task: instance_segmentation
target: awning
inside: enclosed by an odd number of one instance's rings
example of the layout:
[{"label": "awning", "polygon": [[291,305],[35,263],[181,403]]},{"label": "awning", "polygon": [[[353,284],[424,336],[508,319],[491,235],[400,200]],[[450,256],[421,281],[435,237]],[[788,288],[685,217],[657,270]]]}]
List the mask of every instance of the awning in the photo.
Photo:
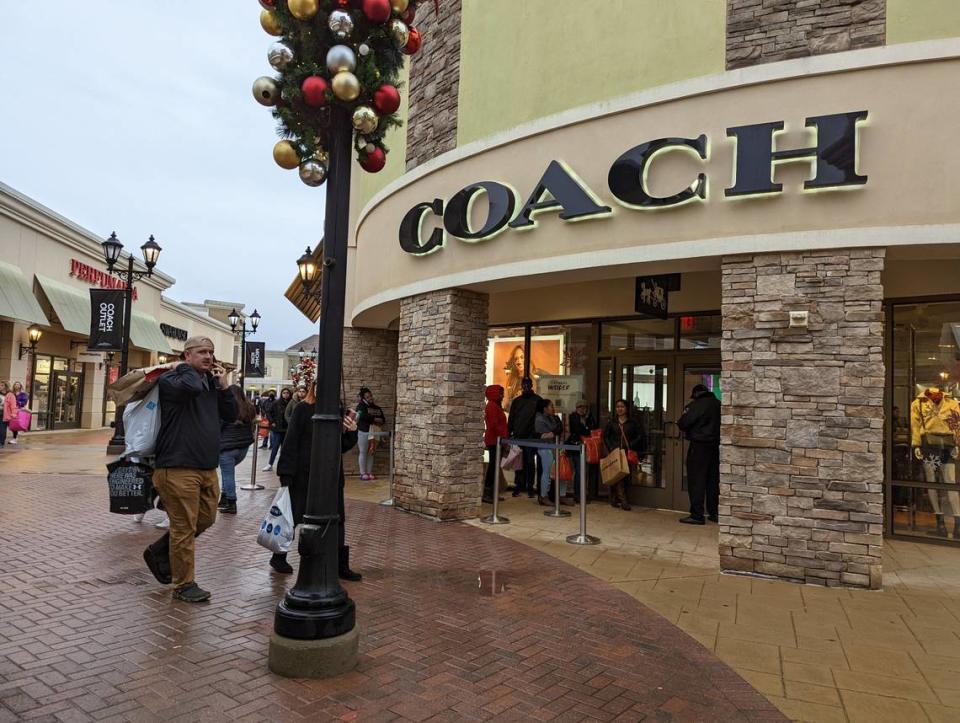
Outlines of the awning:
[{"label": "awning", "polygon": [[160,329],[159,322],[152,316],[134,311],[131,322],[130,337],[131,344],[142,349],[168,354],[173,351]]},{"label": "awning", "polygon": [[89,293],[79,291],[69,286],[40,275],[36,275],[36,279],[59,322],[63,327],[67,331],[85,336],[89,335],[90,329],[91,309]]},{"label": "awning", "polygon": [[30,285],[18,267],[0,261],[0,317],[4,317],[28,324],[36,324],[47,326],[49,322],[36,298],[33,294]]},{"label": "awning", "polygon": [[[316,323],[320,316],[320,305],[319,294],[307,294],[305,290],[302,282],[298,274],[285,292],[285,297],[312,322]],[[312,255],[318,265],[321,261],[323,250],[322,241],[314,251]]]}]

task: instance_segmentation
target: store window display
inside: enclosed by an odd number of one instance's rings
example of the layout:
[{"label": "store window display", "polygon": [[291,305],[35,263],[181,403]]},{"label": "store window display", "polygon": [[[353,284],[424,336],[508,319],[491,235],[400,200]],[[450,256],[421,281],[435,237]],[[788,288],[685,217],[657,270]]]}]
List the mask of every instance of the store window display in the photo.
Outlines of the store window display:
[{"label": "store window display", "polygon": [[[921,463],[924,480],[929,483],[956,484],[956,468],[958,453],[958,433],[960,429],[960,403],[938,387],[929,387],[922,390],[918,397],[911,403],[911,444],[914,458]],[[928,494],[936,519],[936,534],[945,537],[947,532],[944,520],[944,497],[950,505],[947,510],[954,518],[953,537],[960,540],[960,494],[955,491],[945,491],[941,489],[928,489]]]}]

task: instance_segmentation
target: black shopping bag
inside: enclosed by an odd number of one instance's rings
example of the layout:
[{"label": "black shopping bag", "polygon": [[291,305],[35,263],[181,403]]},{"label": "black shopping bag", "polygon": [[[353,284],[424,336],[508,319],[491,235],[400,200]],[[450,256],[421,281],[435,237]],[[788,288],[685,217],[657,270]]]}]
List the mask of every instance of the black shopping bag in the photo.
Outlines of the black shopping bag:
[{"label": "black shopping bag", "polygon": [[110,506],[110,512],[120,514],[137,514],[144,513],[152,507],[152,467],[141,463],[136,463],[121,459],[107,465]]}]

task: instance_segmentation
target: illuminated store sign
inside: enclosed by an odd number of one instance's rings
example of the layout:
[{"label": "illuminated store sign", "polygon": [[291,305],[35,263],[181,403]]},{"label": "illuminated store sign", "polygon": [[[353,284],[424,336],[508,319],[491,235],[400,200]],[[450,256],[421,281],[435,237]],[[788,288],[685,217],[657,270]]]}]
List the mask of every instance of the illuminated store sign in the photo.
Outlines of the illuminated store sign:
[{"label": "illuminated store sign", "polygon": [[[507,184],[496,181],[476,182],[457,192],[446,202],[442,199],[419,203],[407,212],[399,227],[399,244],[406,253],[423,256],[442,249],[448,234],[467,243],[488,240],[507,230],[529,230],[537,227],[536,215],[546,212],[558,212],[560,220],[574,222],[613,215],[613,208],[605,204],[568,165],[553,159],[522,207],[516,191]],[[727,136],[736,142],[732,185],[723,192],[727,199],[741,199],[782,193],[782,185],[772,180],[775,165],[798,162],[813,163],[814,176],[804,182],[804,191],[828,191],[865,185],[868,177],[857,173],[858,149],[858,126],[868,118],[867,110],[846,113],[808,117],[804,125],[816,131],[816,145],[806,148],[778,149],[776,138],[784,132],[784,121],[732,127],[727,129]],[[704,202],[707,197],[707,175],[701,172],[684,190],[669,196],[657,196],[650,192],[649,178],[658,156],[673,152],[687,153],[703,162],[709,161],[710,142],[705,134],[694,138],[661,138],[635,146],[614,161],[608,173],[608,188],[615,201],[623,207],[645,211],[670,209],[689,203]],[[484,195],[489,207],[484,221],[477,229],[472,226],[472,207]],[[421,229],[428,214],[442,219],[442,228],[435,228],[425,240]]]}]

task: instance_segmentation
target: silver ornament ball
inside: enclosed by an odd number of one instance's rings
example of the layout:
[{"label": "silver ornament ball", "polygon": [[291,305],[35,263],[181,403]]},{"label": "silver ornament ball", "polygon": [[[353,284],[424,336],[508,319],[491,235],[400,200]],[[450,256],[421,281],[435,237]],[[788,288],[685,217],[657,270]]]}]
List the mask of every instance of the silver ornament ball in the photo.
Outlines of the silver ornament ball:
[{"label": "silver ornament ball", "polygon": [[276,82],[271,78],[263,75],[254,82],[252,90],[254,96],[258,103],[265,106],[276,106],[280,94]]},{"label": "silver ornament ball", "polygon": [[393,19],[390,23],[390,31],[394,41],[398,48],[403,48],[407,43],[409,39],[409,30],[406,24],[398,19]]},{"label": "silver ornament ball", "polygon": [[350,36],[354,29],[354,21],[352,16],[348,12],[341,10],[335,10],[330,13],[328,21],[328,26],[331,32],[339,39],[343,40]]},{"label": "silver ornament ball", "polygon": [[373,152],[374,151],[376,147],[375,145],[371,143],[367,143],[364,147],[364,149],[365,153],[369,154]]},{"label": "silver ornament ball", "polygon": [[281,43],[275,43],[270,48],[268,52],[268,61],[272,68],[278,71],[282,71],[285,68],[293,61],[294,57],[293,51],[287,46]]},{"label": "silver ornament ball", "polygon": [[362,43],[359,47],[358,50],[361,56],[367,56],[370,52],[370,47],[366,43]]},{"label": "silver ornament ball", "polygon": [[314,160],[308,160],[299,165],[299,176],[303,183],[309,186],[314,187],[320,186],[326,180],[327,172],[326,166],[321,162]]},{"label": "silver ornament ball", "polygon": [[334,45],[328,52],[326,58],[326,64],[331,73],[337,73],[341,71],[348,71],[353,72],[356,67],[356,56],[352,49],[344,45]]}]

